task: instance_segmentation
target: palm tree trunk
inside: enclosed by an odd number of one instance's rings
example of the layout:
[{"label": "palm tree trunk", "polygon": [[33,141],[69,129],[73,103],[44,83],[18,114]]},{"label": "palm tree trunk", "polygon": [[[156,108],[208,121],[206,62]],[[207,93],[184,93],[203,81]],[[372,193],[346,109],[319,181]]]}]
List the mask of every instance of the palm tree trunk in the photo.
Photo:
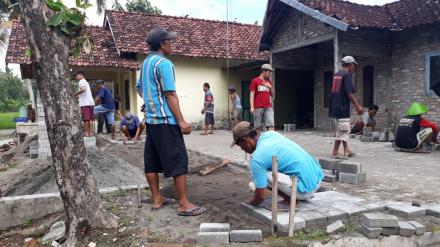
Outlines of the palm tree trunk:
[{"label": "palm tree trunk", "polygon": [[57,30],[49,28],[46,23],[54,13],[47,6],[44,0],[19,0],[21,14],[29,40],[29,45],[32,50],[32,59],[36,84],[40,92],[45,113],[45,117],[55,173],[57,183],[67,216],[69,227],[67,241],[67,246],[75,246],[77,239],[81,233],[87,232],[89,227],[99,227],[112,228],[117,227],[117,217],[105,210],[102,203],[97,186],[92,174],[90,165],[87,161],[77,103],[74,100],[70,84],[69,59],[70,38]]}]

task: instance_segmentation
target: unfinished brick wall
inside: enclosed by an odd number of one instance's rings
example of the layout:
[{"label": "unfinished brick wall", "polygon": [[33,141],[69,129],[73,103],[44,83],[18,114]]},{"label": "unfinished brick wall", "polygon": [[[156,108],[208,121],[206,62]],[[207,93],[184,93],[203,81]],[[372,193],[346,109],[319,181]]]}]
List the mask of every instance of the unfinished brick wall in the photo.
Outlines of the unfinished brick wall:
[{"label": "unfinished brick wall", "polygon": [[281,48],[287,45],[294,44],[323,36],[328,35],[333,33],[335,29],[307,15],[301,13],[297,11],[290,11],[289,15],[284,22],[276,35],[273,40],[273,44],[272,49]]},{"label": "unfinished brick wall", "polygon": [[394,38],[394,49],[392,57],[392,116],[398,119],[403,116],[406,110],[412,102],[417,101],[426,104],[429,108],[429,113],[425,116],[437,122],[440,122],[440,98],[436,96],[431,98],[426,96],[424,89],[425,71],[425,55],[430,52],[440,51],[440,42],[432,39],[436,35],[440,35],[440,27],[436,24],[423,27],[419,27],[395,33]]}]

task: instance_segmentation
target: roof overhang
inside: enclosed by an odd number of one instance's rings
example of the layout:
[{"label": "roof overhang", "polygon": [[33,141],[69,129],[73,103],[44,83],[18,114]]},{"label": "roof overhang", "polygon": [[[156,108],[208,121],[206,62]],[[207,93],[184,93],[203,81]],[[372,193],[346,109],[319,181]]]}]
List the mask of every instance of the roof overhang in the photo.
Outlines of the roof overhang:
[{"label": "roof overhang", "polygon": [[[280,11],[279,8],[285,8],[285,5],[289,6],[296,10],[301,12],[331,26],[342,31],[347,31],[349,25],[339,20],[324,14],[301,3],[296,0],[269,0],[267,6],[265,17],[264,16],[263,29],[260,38],[259,51],[270,49],[272,41],[271,39],[279,29],[273,24],[269,23],[278,22],[271,19],[279,20],[278,21],[284,17],[279,15],[286,15],[287,11]],[[283,6],[278,3],[280,3],[285,4]],[[275,10],[278,8],[278,11]]]}]

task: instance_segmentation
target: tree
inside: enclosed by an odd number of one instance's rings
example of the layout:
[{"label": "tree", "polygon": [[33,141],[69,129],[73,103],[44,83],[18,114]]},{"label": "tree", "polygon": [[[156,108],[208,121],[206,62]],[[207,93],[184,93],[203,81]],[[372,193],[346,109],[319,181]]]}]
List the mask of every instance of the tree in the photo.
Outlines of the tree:
[{"label": "tree", "polygon": [[6,72],[0,71],[0,112],[14,112],[18,111],[20,106],[24,106],[29,100],[29,96],[22,82],[18,77],[14,76],[10,70],[6,66]]},{"label": "tree", "polygon": [[[89,227],[104,228],[112,228],[117,227],[117,217],[104,209],[97,186],[92,174],[90,165],[86,157],[86,151],[84,146],[83,135],[79,115],[70,85],[69,59],[71,39],[77,38],[84,23],[85,14],[76,8],[69,9],[63,5],[62,1],[44,0],[20,0],[19,4],[21,16],[28,36],[29,46],[32,51],[31,58],[37,87],[40,92],[45,114],[45,120],[52,153],[52,157],[56,180],[64,206],[67,217],[68,233],[66,242],[68,246],[75,246],[78,239],[81,235],[87,232]],[[77,6],[85,8],[91,6],[82,0],[76,0]]]},{"label": "tree", "polygon": [[149,0],[130,0],[126,3],[126,7],[127,11],[136,12],[140,12],[150,14],[162,14],[162,11],[158,8],[150,3]]}]

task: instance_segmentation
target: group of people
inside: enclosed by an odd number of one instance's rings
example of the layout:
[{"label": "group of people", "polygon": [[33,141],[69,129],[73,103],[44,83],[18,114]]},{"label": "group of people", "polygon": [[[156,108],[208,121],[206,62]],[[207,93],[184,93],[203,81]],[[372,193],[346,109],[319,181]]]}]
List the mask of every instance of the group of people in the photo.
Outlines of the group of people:
[{"label": "group of people", "polygon": [[[162,28],[155,28],[149,32],[146,40],[149,45],[149,54],[141,65],[140,76],[136,84],[139,96],[143,98],[145,105],[145,118],[147,137],[144,152],[144,170],[152,195],[152,209],[157,210],[171,204],[178,204],[177,214],[181,216],[196,216],[204,213],[208,209],[190,202],[187,195],[186,182],[188,171],[188,157],[183,135],[189,135],[193,130],[186,121],[181,111],[175,85],[175,66],[167,57],[173,53],[173,41],[177,35]],[[268,63],[261,67],[261,74],[250,83],[250,110],[254,117],[253,124],[240,120],[242,108],[239,96],[237,95],[235,87],[229,87],[229,94],[232,105],[231,119],[233,123],[232,135],[233,141],[232,146],[237,145],[247,153],[252,154],[249,166],[255,188],[254,197],[248,202],[252,205],[258,205],[266,198],[267,188],[271,186],[272,156],[278,156],[279,187],[285,200],[285,205],[289,207],[291,186],[289,177],[294,176],[298,177],[297,198],[301,200],[308,200],[319,189],[323,175],[322,169],[316,159],[293,141],[274,131],[275,127],[271,99],[276,94],[270,79],[273,69]],[[373,104],[365,114],[363,108],[354,96],[355,90],[351,79],[357,63],[352,56],[342,58],[342,69],[334,75],[331,90],[329,116],[335,119],[336,127],[336,136],[332,156],[336,158],[341,158],[339,151],[341,144],[344,150],[342,155],[345,159],[355,154],[348,147],[349,133],[360,133],[364,127],[375,127],[374,117],[379,109]],[[93,113],[106,112],[109,118],[114,117],[114,109],[106,99],[112,94],[101,84],[96,101],[92,100],[89,86],[82,73],[76,75],[80,83],[77,96],[90,98],[80,100],[87,133],[90,134],[90,124],[85,122],[93,120]],[[438,133],[438,128],[420,116],[428,111],[422,104],[415,104],[408,110],[407,115],[401,122],[397,133],[396,144],[400,142],[400,136],[415,135],[418,141]],[[205,114],[205,128],[203,134],[213,133],[214,117],[214,98],[211,92],[209,83],[204,83],[203,88],[205,93],[204,105],[200,113]],[[163,196],[159,189],[159,173],[163,173],[164,177],[174,179],[178,201]],[[128,126],[139,126],[139,120],[123,120],[125,128],[120,128],[124,135],[138,136],[143,129],[134,130]],[[350,122],[350,102],[354,105],[358,114],[363,116],[352,128]],[[420,128],[425,126],[433,129],[419,132]],[[125,117],[130,119],[136,116],[126,113]],[[268,128],[263,133],[263,127]],[[114,119],[109,119],[112,124]],[[95,103],[100,105],[93,107]]]},{"label": "group of people", "polygon": [[94,100],[90,85],[85,78],[84,72],[80,71],[74,74],[76,80],[78,81],[78,90],[75,95],[78,99],[79,104],[84,127],[84,136],[89,137],[94,135],[94,125],[95,115],[98,115],[99,118],[103,118],[103,121],[99,121],[98,131],[102,129],[102,125],[105,121],[106,129],[111,131],[113,140],[115,137],[116,128],[115,121],[115,114],[121,120],[119,130],[121,137],[124,141],[130,140],[135,142],[139,140],[143,130],[144,130],[145,126],[139,119],[139,118],[128,111],[126,111],[124,117],[119,109],[119,97],[117,96],[113,97],[111,90],[105,86],[104,80],[96,80],[96,85],[97,93]]}]

